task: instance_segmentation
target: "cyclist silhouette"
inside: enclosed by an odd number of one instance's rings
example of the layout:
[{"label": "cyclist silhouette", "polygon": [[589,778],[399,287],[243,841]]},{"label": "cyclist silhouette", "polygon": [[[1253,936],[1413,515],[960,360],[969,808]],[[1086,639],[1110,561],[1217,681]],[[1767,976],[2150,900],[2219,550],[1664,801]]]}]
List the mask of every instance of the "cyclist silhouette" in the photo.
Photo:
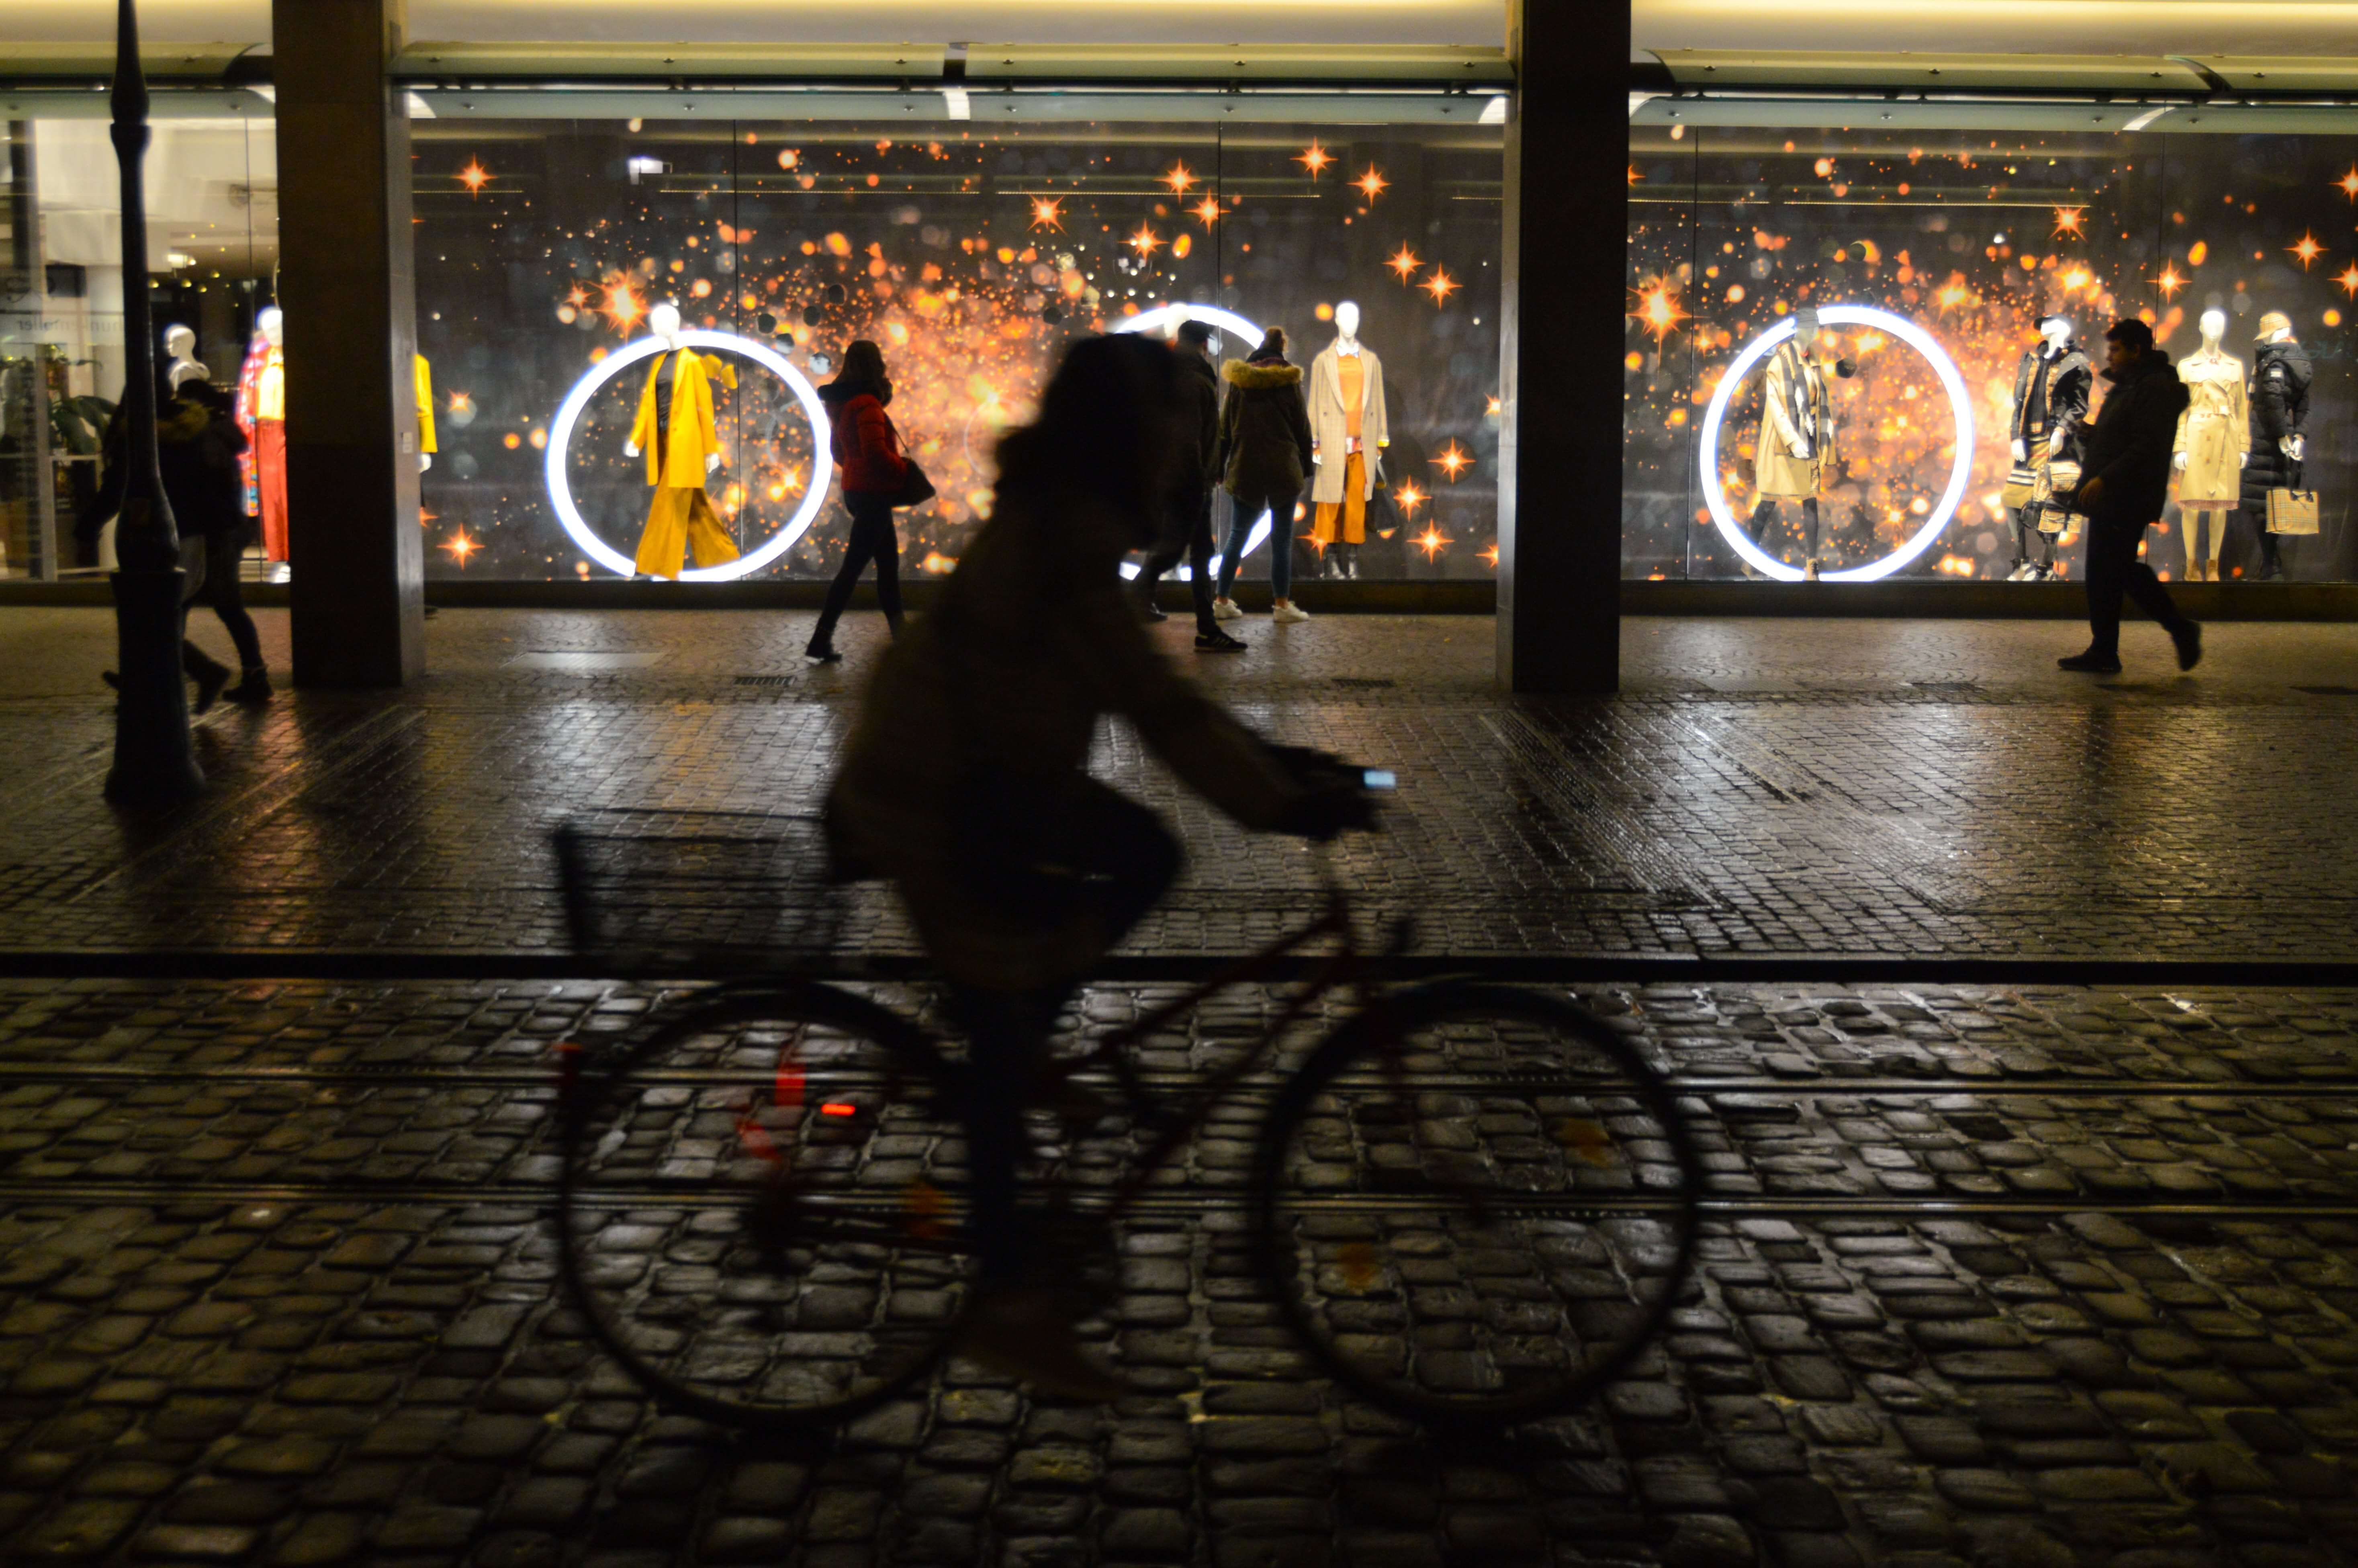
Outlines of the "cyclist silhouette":
[{"label": "cyclist silhouette", "polygon": [[1074,345],[1042,395],[1038,420],[1001,440],[993,511],[931,611],[893,643],[878,668],[827,797],[829,839],[840,874],[889,876],[949,989],[952,1015],[971,1044],[967,1105],[974,1235],[981,1256],[981,1290],[960,1348],[983,1363],[1069,1397],[1113,1399],[1123,1387],[1079,1348],[1071,1328],[1080,1303],[1054,1283],[1032,1278],[1016,1195],[1027,1081],[1071,990],[1163,896],[1182,864],[1182,847],[1152,811],[1088,775],[1087,759],[1101,715],[1121,713],[1184,782],[1244,826],[1325,838],[1372,817],[1356,775],[1317,754],[1269,746],[1179,674],[1155,651],[1123,589],[1118,568],[1124,554],[1153,545],[1182,446],[1179,368],[1167,346],[1128,335],[1088,338]]}]

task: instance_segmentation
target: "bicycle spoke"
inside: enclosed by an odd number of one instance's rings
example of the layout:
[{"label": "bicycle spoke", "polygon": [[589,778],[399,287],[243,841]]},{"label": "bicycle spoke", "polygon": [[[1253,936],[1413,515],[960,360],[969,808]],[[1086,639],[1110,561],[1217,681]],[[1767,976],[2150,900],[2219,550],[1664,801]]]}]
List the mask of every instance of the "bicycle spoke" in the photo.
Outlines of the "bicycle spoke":
[{"label": "bicycle spoke", "polygon": [[[1620,1369],[1660,1323],[1682,1281],[1692,1241],[1694,1171],[1666,1090],[1583,1014],[1532,993],[1466,988],[1424,993],[1400,1015],[1397,1041],[1366,1029],[1324,1046],[1275,1108],[1262,1148],[1260,1211],[1265,1260],[1292,1321],[1338,1377],[1385,1401],[1424,1417],[1510,1419],[1563,1408]],[[1379,1044],[1411,1061],[1448,1059],[1455,1087],[1417,1090],[1370,1057]],[[1496,1082],[1482,1083],[1484,1061],[1496,1066]]]},{"label": "bicycle spoke", "polygon": [[[931,1362],[964,1307],[969,1268],[961,1231],[964,1136],[912,1086],[907,1026],[855,999],[813,991],[730,1000],[654,1031],[610,1062],[590,1065],[568,1106],[565,1244],[575,1283],[602,1336],[632,1370],[679,1404],[740,1420],[839,1417],[885,1396]],[[719,1084],[661,1082],[661,1072],[700,1063],[731,1069]]]}]

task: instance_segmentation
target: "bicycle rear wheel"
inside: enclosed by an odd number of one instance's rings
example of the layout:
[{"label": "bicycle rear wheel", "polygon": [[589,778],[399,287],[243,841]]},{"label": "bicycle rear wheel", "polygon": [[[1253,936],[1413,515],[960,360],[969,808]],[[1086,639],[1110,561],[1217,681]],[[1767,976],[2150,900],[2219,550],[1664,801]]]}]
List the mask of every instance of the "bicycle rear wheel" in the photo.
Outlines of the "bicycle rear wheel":
[{"label": "bicycle rear wheel", "polygon": [[963,1314],[972,1268],[963,1227],[964,1130],[935,1103],[945,1065],[927,1036],[892,1011],[852,993],[812,984],[728,989],[650,1022],[610,1051],[579,1058],[561,1098],[560,1257],[564,1279],[598,1340],[641,1382],[675,1407],[740,1425],[789,1425],[838,1422],[877,1405],[926,1373]]},{"label": "bicycle rear wheel", "polygon": [[1311,1354],[1341,1383],[1395,1411],[1429,1422],[1500,1424],[1559,1413],[1586,1400],[1626,1368],[1661,1328],[1685,1284],[1693,1249],[1702,1170],[1670,1087],[1618,1035],[1570,1001],[1511,987],[1448,983],[1395,993],[1330,1037],[1281,1091],[1261,1135],[1255,1173],[1256,1238],[1262,1273]]}]

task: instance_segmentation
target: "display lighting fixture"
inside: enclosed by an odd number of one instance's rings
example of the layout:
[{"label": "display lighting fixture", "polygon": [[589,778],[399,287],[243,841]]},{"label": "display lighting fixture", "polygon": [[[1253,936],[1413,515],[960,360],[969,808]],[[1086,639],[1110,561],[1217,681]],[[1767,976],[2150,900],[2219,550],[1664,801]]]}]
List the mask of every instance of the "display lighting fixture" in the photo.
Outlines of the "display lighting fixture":
[{"label": "display lighting fixture", "polygon": [[[1859,567],[1823,574],[1823,581],[1873,581],[1886,578],[1917,559],[1937,540],[1953,515],[1969,479],[1974,451],[1971,397],[1954,362],[1931,334],[1910,319],[1877,308],[1862,306],[1820,307],[1818,316],[1823,326],[1866,326],[1887,332],[1916,350],[1932,368],[1948,397],[1953,419],[1954,457],[1947,485],[1916,533],[1886,557]],[[1702,487],[1710,513],[1722,537],[1740,557],[1767,576],[1784,581],[1802,580],[1803,571],[1764,552],[1739,529],[1721,484],[1719,453],[1721,430],[1730,401],[1748,373],[1795,330],[1794,318],[1787,316],[1753,341],[1723,374],[1706,409],[1699,439]]]},{"label": "display lighting fixture", "polygon": [[1223,216],[1223,211],[1217,196],[1207,195],[1192,210],[1192,214],[1208,229]]},{"label": "display lighting fixture", "polygon": [[1405,287],[1422,265],[1408,244],[1403,243],[1400,250],[1383,264],[1394,273],[1399,282]]},{"label": "display lighting fixture", "polygon": [[1031,227],[1061,232],[1061,199],[1039,198],[1033,200]]},{"label": "display lighting fixture", "polygon": [[478,160],[471,158],[469,164],[455,176],[468,189],[471,195],[479,195],[481,190],[492,178],[491,172],[483,168]]},{"label": "display lighting fixture", "polygon": [[1172,168],[1159,178],[1169,187],[1174,195],[1184,195],[1196,182],[1194,174],[1181,162],[1176,162]]},{"label": "display lighting fixture", "polygon": [[[1119,319],[1109,330],[1116,334],[1142,332],[1167,338],[1182,320],[1195,319],[1213,328],[1216,332],[1231,335],[1246,345],[1258,344],[1263,334],[1262,327],[1237,313],[1217,307],[1194,303],[1170,303]],[[1270,523],[1266,517],[1256,521],[1243,551],[1248,556],[1270,536]],[[1135,578],[1139,569],[1137,563],[1125,560],[1120,568],[1124,579]],[[1224,557],[1217,551],[1210,558],[1210,568],[1217,573]],[[1181,566],[1174,575],[1181,580],[1187,580],[1188,567]],[[1213,346],[1216,358],[1220,348],[1217,337]]]},{"label": "display lighting fixture", "polygon": [[[580,514],[570,490],[568,465],[573,435],[590,397],[623,369],[667,351],[668,343],[650,334],[599,361],[569,391],[550,423],[545,462],[545,479],[551,503],[567,533],[591,560],[623,578],[636,575],[635,560],[598,536]],[[815,386],[797,368],[768,344],[742,336],[706,330],[682,331],[679,341],[688,347],[730,353],[749,360],[778,377],[792,391],[809,423],[815,454],[830,451],[830,423]],[[802,538],[825,503],[830,486],[813,482],[791,519],[765,541],[735,561],[683,570],[681,581],[718,581],[740,579],[766,568]]]},{"label": "display lighting fixture", "polygon": [[2354,202],[2358,202],[2358,165],[2354,165],[2341,179],[2331,183],[2344,193],[2346,198]]},{"label": "display lighting fixture", "polygon": [[1385,179],[1371,163],[1362,176],[1351,184],[1360,191],[1368,202],[1373,203],[1389,186],[1390,182]]},{"label": "display lighting fixture", "polygon": [[1313,179],[1320,177],[1327,166],[1336,161],[1334,157],[1314,136],[1313,141],[1303,152],[1296,156],[1293,161],[1303,164]]},{"label": "display lighting fixture", "polygon": [[625,167],[630,183],[635,186],[641,183],[644,178],[663,176],[670,172],[670,165],[661,158],[646,156],[633,156],[627,158]]},{"label": "display lighting fixture", "polygon": [[2286,249],[2299,259],[2305,273],[2326,248],[2318,242],[2312,232],[2305,232],[2302,240]]}]

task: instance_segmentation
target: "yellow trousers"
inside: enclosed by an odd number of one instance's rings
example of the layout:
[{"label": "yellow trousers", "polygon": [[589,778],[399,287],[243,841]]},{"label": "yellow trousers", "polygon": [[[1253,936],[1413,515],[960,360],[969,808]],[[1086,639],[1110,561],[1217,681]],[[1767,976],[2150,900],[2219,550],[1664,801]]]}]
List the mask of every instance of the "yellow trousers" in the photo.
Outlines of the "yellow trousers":
[{"label": "yellow trousers", "polygon": [[684,568],[688,547],[692,543],[698,567],[708,568],[737,559],[741,553],[720,523],[703,487],[663,486],[655,487],[649,516],[635,554],[634,566],[639,572],[665,579],[677,579]]},{"label": "yellow trousers", "polygon": [[1314,507],[1314,535],[1322,546],[1337,541],[1338,514],[1341,542],[1356,545],[1364,543],[1367,497],[1363,452],[1352,452],[1347,458],[1344,480],[1344,500],[1339,503],[1320,503]]}]

